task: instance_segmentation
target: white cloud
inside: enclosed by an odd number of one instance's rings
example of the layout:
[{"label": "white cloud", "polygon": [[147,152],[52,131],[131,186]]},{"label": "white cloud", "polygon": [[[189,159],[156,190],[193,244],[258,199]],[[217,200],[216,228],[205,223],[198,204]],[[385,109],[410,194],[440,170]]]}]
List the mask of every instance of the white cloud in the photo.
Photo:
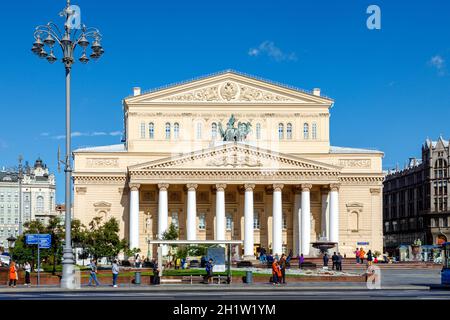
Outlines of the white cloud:
[{"label": "white cloud", "polygon": [[446,72],[446,64],[445,60],[442,56],[438,55],[435,55],[430,59],[428,63],[429,65],[437,70],[439,75],[444,75]]},{"label": "white cloud", "polygon": [[44,132],[39,135],[44,136],[46,136],[44,137],[49,136],[49,133],[48,132]]},{"label": "white cloud", "polygon": [[[122,131],[113,131],[108,133],[108,132],[97,131],[90,133],[92,132],[83,132],[75,131],[71,133],[71,137],[73,138],[80,137],[88,137],[107,136],[120,136],[122,133]],[[64,139],[67,137],[64,135],[57,135],[55,136],[50,137],[53,139],[59,140]],[[47,134],[41,134],[41,136],[49,136],[48,132]]]},{"label": "white cloud", "polygon": [[93,131],[92,136],[103,136],[108,134],[104,132],[103,132],[94,132]]},{"label": "white cloud", "polygon": [[122,134],[122,132],[120,131],[112,131],[114,132],[110,132],[109,135],[112,136],[118,136]]},{"label": "white cloud", "polygon": [[270,41],[264,41],[256,48],[250,48],[248,52],[248,55],[254,57],[261,55],[266,55],[271,58],[278,62],[285,61],[297,61],[297,57],[295,53],[294,52],[288,53],[283,52],[281,49],[276,46],[275,46],[274,42]]}]

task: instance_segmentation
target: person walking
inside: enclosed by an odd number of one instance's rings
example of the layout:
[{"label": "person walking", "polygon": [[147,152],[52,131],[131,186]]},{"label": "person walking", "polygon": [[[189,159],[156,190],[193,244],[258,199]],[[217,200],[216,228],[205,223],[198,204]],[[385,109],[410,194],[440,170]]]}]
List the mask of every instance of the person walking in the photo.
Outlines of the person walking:
[{"label": "person walking", "polygon": [[373,259],[373,255],[370,249],[367,253],[367,261],[369,266],[373,265],[372,264]]},{"label": "person walking", "polygon": [[28,261],[24,263],[25,277],[25,285],[28,287],[30,287],[31,283],[30,279],[31,277],[31,266],[29,262]]},{"label": "person walking", "polygon": [[205,277],[207,281],[208,285],[213,279],[213,261],[214,260],[210,259],[206,262],[205,267],[205,269],[207,273]]},{"label": "person walking", "polygon": [[155,285],[159,284],[160,282],[159,278],[159,274],[160,270],[159,271],[158,265],[156,260],[153,260],[153,280],[152,284]]},{"label": "person walking", "polygon": [[299,269],[302,269],[302,266],[304,262],[304,257],[302,253],[299,258]]},{"label": "person walking", "polygon": [[9,287],[11,287],[11,286],[15,288],[17,283],[18,278],[18,274],[16,265],[14,261],[13,260],[10,264],[9,271]]},{"label": "person walking", "polygon": [[97,268],[96,261],[95,259],[91,259],[89,266],[90,268],[90,276],[88,284],[88,286],[91,286],[93,281],[95,282],[95,286],[99,286],[100,284],[97,278]]},{"label": "person walking", "polygon": [[363,264],[364,262],[364,258],[366,253],[363,249],[362,247],[359,252],[360,263]]},{"label": "person walking", "polygon": [[338,258],[337,254],[335,253],[337,252],[334,252],[332,258],[332,270],[335,270],[335,267],[337,272],[338,269],[337,262]]},{"label": "person walking", "polygon": [[356,248],[356,251],[354,252],[356,257],[356,263],[359,264],[360,262],[360,252],[359,248]]},{"label": "person walking", "polygon": [[329,258],[327,253],[325,253],[323,257],[323,259],[324,267],[328,268],[328,264]]},{"label": "person walking", "polygon": [[342,271],[342,266],[343,258],[341,254],[339,253],[341,252],[338,252],[337,257],[337,271]]},{"label": "person walking", "polygon": [[281,272],[279,264],[277,259],[274,259],[272,265],[272,281],[273,285],[278,285],[279,283],[279,279],[281,276]]},{"label": "person walking", "polygon": [[280,283],[286,284],[285,277],[286,279],[285,273],[287,264],[286,255],[284,254],[283,253],[279,262],[280,269],[281,273],[281,276]]},{"label": "person walking", "polygon": [[117,281],[119,274],[119,267],[116,259],[115,258],[112,264],[112,269],[113,283],[113,287],[116,288],[118,287],[117,282]]}]

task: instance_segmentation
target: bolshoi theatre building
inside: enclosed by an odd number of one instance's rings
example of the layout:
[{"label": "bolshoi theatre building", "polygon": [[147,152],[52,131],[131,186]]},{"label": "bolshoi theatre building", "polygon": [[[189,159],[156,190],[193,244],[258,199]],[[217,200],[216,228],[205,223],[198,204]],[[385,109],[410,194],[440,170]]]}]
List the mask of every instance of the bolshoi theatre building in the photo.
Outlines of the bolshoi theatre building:
[{"label": "bolshoi theatre building", "polygon": [[121,237],[127,238],[131,247],[147,252],[148,240],[160,238],[171,223],[179,227],[179,240],[242,240],[241,256],[252,259],[261,246],[271,253],[293,252],[315,257],[317,250],[310,244],[321,238],[336,243],[341,254],[353,255],[356,246],[383,252],[382,218],[383,153],[379,151],[332,146],[330,142],[330,116],[334,101],[321,95],[319,88],[310,92],[232,71],[220,73],[146,92],[134,87],[134,95],[123,99],[124,125],[124,144],[84,148],[74,151],[74,217],[87,225],[94,217],[115,218],[119,221]]}]

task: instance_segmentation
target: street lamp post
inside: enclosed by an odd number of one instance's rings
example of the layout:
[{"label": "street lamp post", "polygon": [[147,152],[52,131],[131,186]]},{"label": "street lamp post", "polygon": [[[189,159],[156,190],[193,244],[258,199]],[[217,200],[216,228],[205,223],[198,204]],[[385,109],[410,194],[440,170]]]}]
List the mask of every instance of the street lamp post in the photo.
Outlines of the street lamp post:
[{"label": "street lamp post", "polygon": [[21,236],[23,232],[23,223],[22,204],[22,189],[23,171],[22,162],[23,158],[20,154],[18,159],[19,161],[18,174],[19,196],[18,201],[19,199],[19,215],[18,219],[19,223],[18,230],[18,235]]},{"label": "street lamp post", "polygon": [[[50,63],[54,63],[57,59],[54,50],[55,43],[60,46],[62,54],[62,61],[65,67],[66,83],[66,151],[64,163],[65,167],[65,204],[66,208],[65,217],[65,244],[63,252],[63,269],[61,283],[61,288],[71,289],[75,289],[74,276],[74,262],[71,241],[71,175],[72,171],[71,164],[71,138],[70,115],[70,97],[71,69],[74,62],[74,54],[77,46],[81,47],[83,53],[78,60],[83,64],[88,63],[91,59],[95,60],[101,57],[104,51],[100,43],[101,39],[101,35],[98,29],[94,28],[88,28],[83,24],[76,22],[80,15],[79,8],[75,6],[70,6],[70,0],[67,0],[66,6],[59,16],[65,17],[64,31],[62,33],[57,25],[52,22],[36,27],[34,34],[35,41],[31,50],[39,57],[45,59]],[[93,41],[91,45],[92,52],[89,57],[86,52],[90,42],[89,40]],[[50,51],[48,53],[44,48],[46,45]]]}]

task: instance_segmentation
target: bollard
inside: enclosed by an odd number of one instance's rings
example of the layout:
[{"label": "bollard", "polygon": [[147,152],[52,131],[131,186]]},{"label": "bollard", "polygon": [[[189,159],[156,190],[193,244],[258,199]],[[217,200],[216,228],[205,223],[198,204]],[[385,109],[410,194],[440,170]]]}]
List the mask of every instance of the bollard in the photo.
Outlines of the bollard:
[{"label": "bollard", "polygon": [[141,273],[140,271],[136,271],[135,274],[135,283],[136,285],[140,285],[141,283]]},{"label": "bollard", "polygon": [[247,281],[244,281],[248,284],[251,284],[252,282],[252,271],[247,271],[246,273],[245,280]]}]

